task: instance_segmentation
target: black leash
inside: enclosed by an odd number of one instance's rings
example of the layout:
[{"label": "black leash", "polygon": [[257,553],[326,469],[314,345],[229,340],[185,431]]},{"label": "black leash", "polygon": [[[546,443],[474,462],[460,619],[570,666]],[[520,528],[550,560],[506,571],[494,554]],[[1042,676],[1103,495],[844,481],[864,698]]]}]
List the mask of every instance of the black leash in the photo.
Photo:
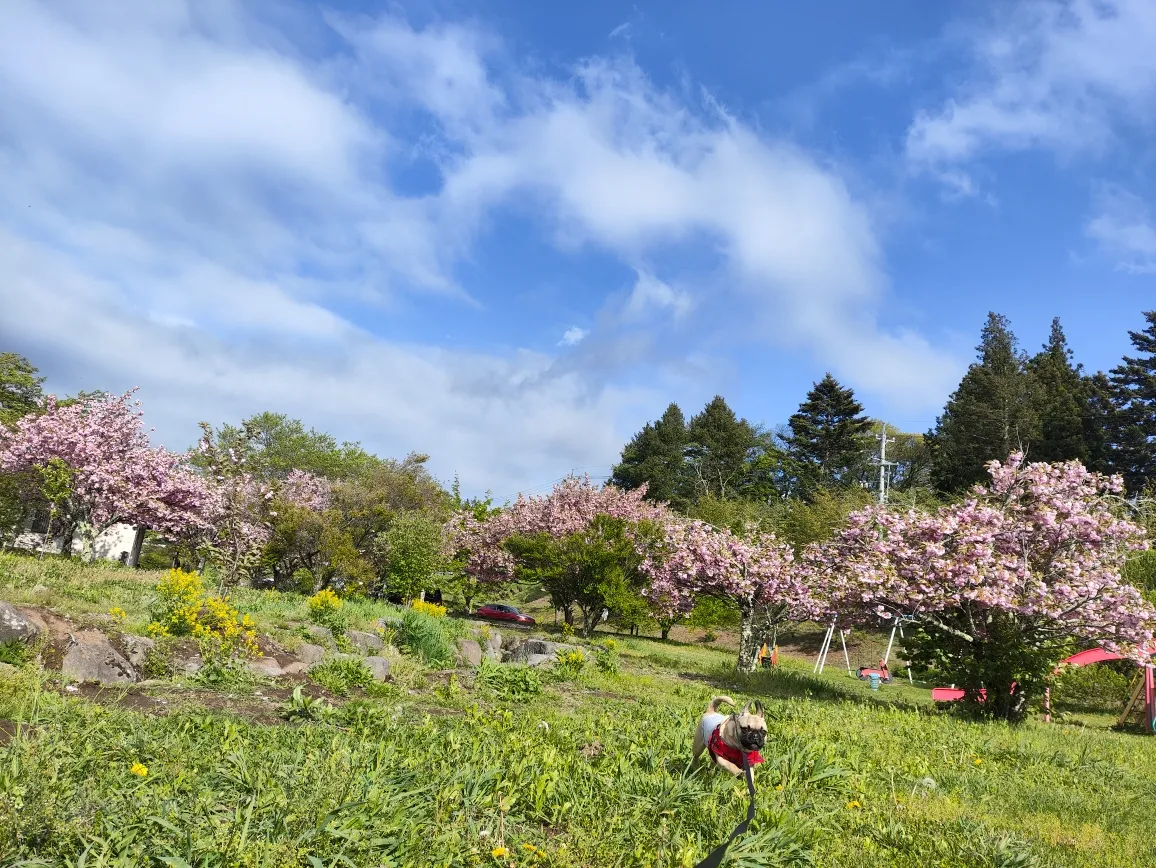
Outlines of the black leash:
[{"label": "black leash", "polygon": [[734,839],[746,832],[756,813],[756,797],[753,779],[753,771],[749,763],[747,753],[743,750],[742,755],[744,774],[750,799],[746,819],[735,828],[727,839],[697,864],[694,868],[719,868],[728,848]]}]

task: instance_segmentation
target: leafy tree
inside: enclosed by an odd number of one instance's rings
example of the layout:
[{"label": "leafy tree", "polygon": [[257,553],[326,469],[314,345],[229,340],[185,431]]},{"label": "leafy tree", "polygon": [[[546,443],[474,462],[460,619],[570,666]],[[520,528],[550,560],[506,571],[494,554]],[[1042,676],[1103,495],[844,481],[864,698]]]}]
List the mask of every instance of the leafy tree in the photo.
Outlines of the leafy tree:
[{"label": "leafy tree", "polygon": [[38,375],[38,369],[24,357],[10,352],[0,353],[0,425],[10,426],[23,416],[36,410],[43,397],[41,388],[44,378]]},{"label": "leafy tree", "polygon": [[376,540],[376,553],[381,566],[379,572],[383,588],[374,589],[379,593],[396,594],[405,599],[417,598],[423,591],[432,590],[432,577],[446,566],[446,556],[442,522],[424,512],[411,510],[397,514],[387,530],[378,534]]},{"label": "leafy tree", "polygon": [[992,460],[1003,460],[1014,451],[1022,450],[1037,436],[1038,426],[1026,361],[1019,351],[1007,317],[990,312],[978,348],[979,360],[971,365],[927,439],[931,454],[933,483],[940,492],[962,492],[985,478],[985,464]]},{"label": "leafy tree", "polygon": [[262,479],[282,479],[295,469],[332,479],[346,479],[366,471],[379,461],[356,443],[339,444],[332,435],[311,428],[306,430],[302,422],[282,414],[263,412],[247,418],[238,426],[222,425],[215,437],[224,447],[237,449],[244,458],[249,472]]},{"label": "leafy tree", "polygon": [[554,607],[562,611],[567,624],[574,625],[576,608],[580,614],[582,635],[590,637],[599,622],[603,609],[632,589],[641,587],[642,579],[638,569],[641,561],[625,520],[597,514],[582,530],[560,537],[543,532],[528,536],[516,535],[508,539],[505,545],[515,559],[517,580],[545,588]]},{"label": "leafy tree", "polygon": [[862,479],[865,462],[863,436],[869,431],[871,423],[863,414],[863,407],[855,398],[852,390],[841,386],[828,372],[823,379],[814,385],[797,411],[789,420],[788,456],[798,480],[797,489],[809,498],[819,487],[835,487],[858,483]]},{"label": "leafy tree", "polygon": [[1029,699],[1041,697],[1054,669],[1076,643],[1099,644],[1143,662],[1150,653],[1156,624],[1156,610],[1120,575],[1131,555],[1146,543],[1143,528],[1118,516],[1121,480],[1091,473],[1078,463],[1024,465],[1022,453],[1014,453],[1005,464],[989,463],[990,481],[965,501],[938,508],[934,513],[892,512],[877,507],[857,512],[832,542],[808,548],[804,561],[809,585],[831,611],[871,623],[909,615],[918,622],[906,652],[916,667],[936,671],[965,688],[967,702],[984,715],[1013,721],[1023,719]]},{"label": "leafy tree", "polygon": [[1088,389],[1079,364],[1072,363],[1072,352],[1068,346],[1059,319],[1055,318],[1052,322],[1049,339],[1040,352],[1029,360],[1028,369],[1032,378],[1032,389],[1039,421],[1038,436],[1029,444],[1028,453],[1033,459],[1047,462],[1077,460],[1086,463],[1089,451],[1085,438],[1085,419],[1087,415]]},{"label": "leafy tree", "polygon": [[693,489],[686,462],[686,451],[689,444],[689,436],[683,413],[676,403],[671,403],[658,421],[646,424],[623,449],[620,462],[614,466],[609,482],[620,488],[631,490],[647,484],[647,499],[653,502],[666,502],[676,509],[685,509],[691,501]]},{"label": "leafy tree", "polygon": [[1156,477],[1156,310],[1143,313],[1148,324],[1142,332],[1130,331],[1129,336],[1138,356],[1125,356],[1121,365],[1113,368],[1109,375],[1114,409],[1108,435],[1108,457],[1113,471],[1121,474],[1129,491],[1139,491]]},{"label": "leafy tree", "polygon": [[724,498],[736,496],[741,493],[749,470],[749,463],[760,444],[759,432],[747,420],[738,418],[721,396],[715,396],[700,413],[692,418],[687,428],[688,441],[687,456],[696,495],[700,497],[709,494]]}]

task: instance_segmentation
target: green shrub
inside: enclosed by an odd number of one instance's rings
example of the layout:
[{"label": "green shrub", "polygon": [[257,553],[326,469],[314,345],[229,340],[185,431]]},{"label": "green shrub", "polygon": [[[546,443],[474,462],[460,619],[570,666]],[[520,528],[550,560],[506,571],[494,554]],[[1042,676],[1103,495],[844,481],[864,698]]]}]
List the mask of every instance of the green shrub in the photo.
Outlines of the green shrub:
[{"label": "green shrub", "polygon": [[367,688],[374,683],[373,675],[360,659],[349,657],[334,657],[312,668],[309,672],[310,679],[335,694],[345,697],[353,687]]},{"label": "green shrub", "polygon": [[333,633],[335,637],[343,635],[348,627],[348,619],[344,610],[344,601],[330,589],[323,589],[309,598],[307,603],[310,618],[314,623],[327,628]]},{"label": "green shrub", "polygon": [[581,650],[577,649],[568,652],[559,651],[556,656],[555,673],[561,677],[574,677],[581,673],[587,663],[586,658]]},{"label": "green shrub", "polygon": [[1052,702],[1056,709],[1087,712],[1119,712],[1128,698],[1131,676],[1135,671],[1135,667],[1126,663],[1128,674],[1124,674],[1119,663],[1115,662],[1082,667],[1067,666],[1058,677],[1052,692]]},{"label": "green shrub", "polygon": [[514,700],[521,700],[540,694],[542,690],[542,682],[539,672],[527,666],[505,665],[494,662],[484,657],[476,673],[475,686],[500,698]]},{"label": "green shrub", "polygon": [[34,656],[33,650],[26,642],[16,640],[0,643],[0,663],[19,667],[30,661]]},{"label": "green shrub", "polygon": [[444,620],[432,617],[412,608],[403,611],[398,638],[404,648],[416,655],[428,665],[436,667],[447,667],[453,664],[455,656],[455,648],[449,630],[443,626]]},{"label": "green shrub", "polygon": [[607,674],[616,674],[620,672],[620,663],[617,651],[613,640],[609,640],[603,645],[595,647],[595,660],[598,670]]}]

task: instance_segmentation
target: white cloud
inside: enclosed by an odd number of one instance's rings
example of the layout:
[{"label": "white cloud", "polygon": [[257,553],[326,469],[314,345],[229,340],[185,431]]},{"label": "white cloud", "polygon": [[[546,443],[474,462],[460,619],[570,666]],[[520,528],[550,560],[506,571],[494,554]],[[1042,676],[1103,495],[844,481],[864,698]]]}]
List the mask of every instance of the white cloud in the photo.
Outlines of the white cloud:
[{"label": "white cloud", "polygon": [[[942,107],[918,114],[907,133],[906,154],[914,165],[935,170],[969,161],[988,152],[1046,148],[1065,155],[1102,149],[1111,145],[1119,125],[1148,127],[1156,99],[1156,5],[1148,0],[1031,0],[1023,3],[998,4],[996,19],[987,27],[969,29],[966,42],[974,63],[970,78]],[[947,176],[959,182],[959,173]]]},{"label": "white cloud", "polygon": [[[192,441],[199,416],[221,422],[270,407],[390,454],[427,450],[443,475],[459,470],[468,489],[511,489],[560,475],[558,467],[609,465],[633,422],[670,397],[617,386],[611,374],[655,359],[703,359],[683,321],[688,310],[713,311],[733,328],[755,322],[780,345],[804,348],[849,381],[901,406],[936,407],[958,371],[956,363],[918,336],[878,326],[887,281],[871,214],[832,169],[788,144],[766,139],[738,121],[660,92],[630,62],[591,61],[570,81],[535,78],[514,70],[498,41],[474,28],[441,24],[417,32],[399,19],[327,19],[355,49],[356,58],[319,60],[309,21],[283,33],[239,2],[38,3],[8,0],[0,9],[0,184],[1,340],[32,354],[62,387],[141,388],[148,412],[169,446]],[[620,335],[615,317],[602,317],[573,353],[484,355],[380,338],[359,323],[364,310],[382,311],[405,290],[469,296],[454,274],[498,209],[513,203],[532,212],[560,244],[595,247],[635,266],[639,277],[618,312],[642,318],[642,327]],[[388,182],[390,165],[414,151],[416,141],[441,170],[441,188],[419,195],[403,195]],[[659,281],[665,250],[685,243],[713,253],[718,273],[707,284],[675,274]],[[415,110],[437,119],[437,136],[402,135],[400,117]],[[657,338],[665,328],[681,328],[679,344]]]},{"label": "white cloud", "polygon": [[1085,234],[1095,242],[1105,254],[1115,259],[1117,268],[1134,273],[1156,273],[1156,226],[1148,209],[1141,200],[1126,191],[1115,188],[1107,188],[1098,195],[1097,214],[1089,220],[1085,227]]},{"label": "white cloud", "polygon": [[589,333],[588,330],[575,326],[569,328],[565,331],[558,346],[574,346],[581,342]]}]

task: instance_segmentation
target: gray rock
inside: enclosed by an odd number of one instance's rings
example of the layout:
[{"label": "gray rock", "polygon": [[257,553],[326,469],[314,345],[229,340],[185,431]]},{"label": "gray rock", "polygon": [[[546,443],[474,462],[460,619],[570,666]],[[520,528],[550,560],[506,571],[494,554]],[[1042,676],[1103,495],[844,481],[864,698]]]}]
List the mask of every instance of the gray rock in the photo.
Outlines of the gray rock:
[{"label": "gray rock", "polygon": [[364,653],[368,654],[382,649],[384,644],[381,638],[374,634],[362,631],[348,630],[346,636],[350,642]]},{"label": "gray rock", "polygon": [[321,662],[325,654],[325,649],[319,645],[308,643],[303,643],[296,649],[296,657],[307,666]]},{"label": "gray rock", "polygon": [[368,656],[363,659],[363,662],[373,675],[374,679],[380,683],[388,679],[390,670],[390,661],[384,657],[376,656]]},{"label": "gray rock", "polygon": [[15,675],[20,670],[16,667],[6,663],[0,663],[0,677],[7,677]]},{"label": "gray rock", "polygon": [[246,662],[246,666],[250,672],[267,677],[276,678],[284,674],[281,666],[275,658],[262,656],[258,658],[252,659]]},{"label": "gray rock", "polygon": [[194,653],[189,655],[174,654],[170,661],[172,669],[176,673],[184,675],[193,675],[200,671],[203,667],[203,660],[199,654]]},{"label": "gray rock", "polygon": [[556,659],[553,655],[543,654],[529,654],[525,660],[525,665],[533,667],[548,666],[552,665]]},{"label": "gray rock", "polygon": [[528,639],[511,649],[507,658],[509,662],[520,663],[528,662],[531,656],[546,656],[552,659],[560,652],[565,653],[576,650],[576,646],[562,643],[557,643],[539,639]]},{"label": "gray rock", "polygon": [[71,636],[72,642],[63,658],[61,672],[63,677],[80,682],[95,682],[103,684],[130,683],[137,681],[137,675],[131,664],[113,648],[107,637],[97,631],[79,631]]},{"label": "gray rock", "polygon": [[30,642],[36,638],[40,631],[36,624],[9,604],[5,602],[0,602],[0,642],[20,641],[25,642]]},{"label": "gray rock", "polygon": [[502,653],[500,649],[487,646],[484,650],[484,655],[486,659],[495,662],[501,662],[502,658]]},{"label": "gray rock", "polygon": [[305,629],[308,634],[317,641],[327,645],[334,645],[334,637],[332,631],[319,625],[307,625]]},{"label": "gray rock", "polygon": [[496,630],[492,630],[486,643],[486,647],[495,651],[500,651],[502,647],[502,635]]},{"label": "gray rock", "polygon": [[42,584],[37,584],[30,590],[34,594],[44,594],[49,592],[50,588]]},{"label": "gray rock", "polygon": [[471,640],[463,639],[458,641],[458,656],[464,664],[475,668],[481,664],[482,656],[482,649],[478,642]]},{"label": "gray rock", "polygon": [[151,638],[128,635],[124,635],[123,641],[129,662],[138,669],[143,666],[149,653],[155,649],[155,641]]},{"label": "gray rock", "polygon": [[287,664],[282,667],[282,674],[287,676],[304,674],[308,670],[309,666],[307,663],[298,661]]}]

